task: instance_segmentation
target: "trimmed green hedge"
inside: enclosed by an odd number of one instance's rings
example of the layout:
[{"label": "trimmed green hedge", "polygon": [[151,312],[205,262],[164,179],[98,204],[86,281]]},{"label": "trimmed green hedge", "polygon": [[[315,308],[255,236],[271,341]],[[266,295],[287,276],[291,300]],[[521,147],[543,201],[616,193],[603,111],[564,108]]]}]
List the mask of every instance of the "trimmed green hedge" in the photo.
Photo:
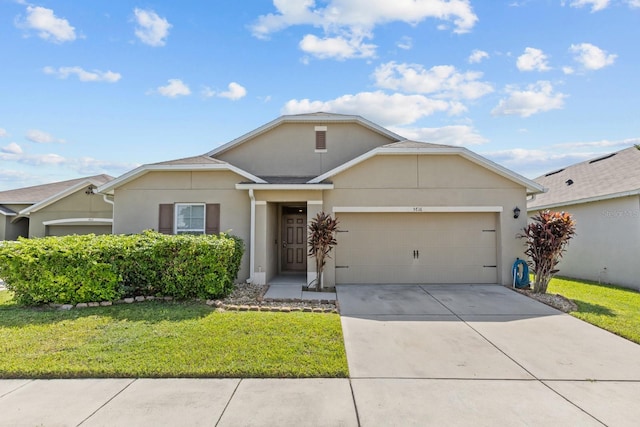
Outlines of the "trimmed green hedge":
[{"label": "trimmed green hedge", "polygon": [[179,299],[196,298],[219,298],[229,293],[237,276],[245,246],[241,239],[223,234],[219,235],[166,235],[150,231],[135,235],[89,235],[22,239],[17,242],[4,242],[0,244],[0,276],[21,304],[36,305],[49,303],[72,304],[83,302],[106,301],[142,295],[169,296]]}]

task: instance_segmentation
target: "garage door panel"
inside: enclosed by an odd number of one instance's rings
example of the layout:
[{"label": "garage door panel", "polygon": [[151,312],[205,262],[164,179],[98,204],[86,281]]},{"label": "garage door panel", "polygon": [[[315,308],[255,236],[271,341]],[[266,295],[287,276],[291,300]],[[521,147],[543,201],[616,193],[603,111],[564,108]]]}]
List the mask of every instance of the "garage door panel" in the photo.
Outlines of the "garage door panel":
[{"label": "garage door panel", "polygon": [[336,248],[336,283],[493,283],[497,282],[496,219],[496,215],[492,213],[347,213],[339,215],[342,233],[338,233],[338,244]]}]

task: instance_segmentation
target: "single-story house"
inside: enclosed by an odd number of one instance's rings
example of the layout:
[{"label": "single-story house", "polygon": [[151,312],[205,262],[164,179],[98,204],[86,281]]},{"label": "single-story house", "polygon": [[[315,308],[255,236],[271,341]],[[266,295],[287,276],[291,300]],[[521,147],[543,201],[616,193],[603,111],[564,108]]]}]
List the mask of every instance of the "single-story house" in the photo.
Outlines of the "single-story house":
[{"label": "single-story house", "polygon": [[615,284],[640,290],[640,148],[634,146],[629,148],[550,172],[534,180],[548,189],[546,193],[537,195],[528,202],[528,211],[530,216],[542,210],[564,211],[572,214],[576,221],[576,235],[569,243],[567,250],[559,265],[560,275],[599,282]]},{"label": "single-story house", "polygon": [[113,179],[110,175],[97,175],[87,177],[41,185],[10,190],[0,192],[0,240],[15,240],[19,237],[38,237],[73,234],[108,234],[112,232],[112,223],[113,207],[112,202],[105,197],[94,193],[95,188]]},{"label": "single-story house", "polygon": [[211,233],[228,231],[245,240],[247,249],[238,278],[260,284],[268,283],[276,276],[291,273],[306,274],[308,283],[315,277],[314,263],[307,260],[307,226],[320,210],[334,215],[340,222],[336,248],[325,268],[324,285],[359,283],[511,283],[511,267],[517,256],[523,258],[524,244],[516,236],[526,224],[526,215],[515,215],[514,210],[525,210],[527,196],[543,191],[543,187],[465,148],[410,141],[360,116],[320,113],[282,116],[203,155],[141,166],[99,187],[97,191],[113,199],[115,203],[113,233],[136,233],[150,228],[166,233]]}]

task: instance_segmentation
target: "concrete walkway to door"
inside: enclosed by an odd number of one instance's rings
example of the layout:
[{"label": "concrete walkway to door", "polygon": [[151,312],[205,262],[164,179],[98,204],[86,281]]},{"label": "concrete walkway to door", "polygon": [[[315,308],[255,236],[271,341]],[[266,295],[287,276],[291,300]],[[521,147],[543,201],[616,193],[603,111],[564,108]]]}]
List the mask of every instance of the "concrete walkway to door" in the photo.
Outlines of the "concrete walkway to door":
[{"label": "concrete walkway to door", "polygon": [[640,393],[640,346],[567,315],[504,287],[495,285],[452,285],[422,286],[387,285],[344,285],[337,288],[354,400],[361,425],[581,425],[637,425],[640,415],[637,397]]}]

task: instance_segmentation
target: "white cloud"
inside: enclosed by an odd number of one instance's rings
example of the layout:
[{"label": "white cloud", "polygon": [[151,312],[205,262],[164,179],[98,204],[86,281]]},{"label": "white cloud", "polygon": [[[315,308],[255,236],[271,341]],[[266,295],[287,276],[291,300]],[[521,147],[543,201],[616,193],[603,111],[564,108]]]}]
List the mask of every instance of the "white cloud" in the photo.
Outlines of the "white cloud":
[{"label": "white cloud", "polygon": [[178,79],[169,79],[167,85],[158,87],[157,90],[158,93],[163,96],[173,98],[180,96],[187,96],[191,94],[191,90],[182,80]]},{"label": "white cloud", "polygon": [[628,5],[632,8],[640,8],[640,0],[627,0]]},{"label": "white cloud", "polygon": [[576,163],[589,159],[594,157],[594,152],[588,152],[581,153],[573,152],[555,152],[551,150],[531,149],[515,148],[513,149],[479,153],[491,160],[519,173],[530,178],[535,178],[551,171]]},{"label": "white cloud", "polygon": [[239,84],[235,82],[231,82],[228,86],[228,90],[219,94],[220,97],[225,98],[232,100],[238,100],[246,96],[247,92],[245,88]]},{"label": "white cloud", "polygon": [[59,67],[58,69],[48,66],[43,68],[43,72],[46,74],[52,74],[62,79],[66,79],[71,75],[76,75],[80,81],[87,82],[102,82],[115,83],[121,79],[121,74],[110,71],[111,70],[104,72],[99,70],[87,71],[79,67]]},{"label": "white cloud", "polygon": [[567,66],[563,66],[562,69],[563,73],[567,75],[570,75],[575,73],[575,69],[574,71],[573,67]]},{"label": "white cloud", "polygon": [[373,74],[376,86],[382,88],[402,91],[408,93],[434,94],[437,98],[470,99],[477,99],[493,91],[493,86],[489,83],[478,80],[483,76],[481,72],[460,72],[453,66],[448,65],[434,66],[428,70],[417,64],[401,64],[391,61],[377,67]]},{"label": "white cloud", "polygon": [[575,142],[563,143],[554,145],[554,148],[557,148],[565,150],[574,150],[586,148],[591,148],[589,149],[598,148],[620,148],[620,149],[634,145],[640,144],[640,137],[636,138],[631,138],[620,140],[608,140],[606,139],[598,141],[580,142]]},{"label": "white cloud", "polygon": [[609,6],[610,0],[573,0],[569,3],[571,7],[575,7],[580,8],[586,6],[591,6],[591,12],[596,12],[604,9]]},{"label": "white cloud", "polygon": [[0,138],[5,137],[9,136],[8,135],[8,133],[5,129],[1,128],[0,129]]},{"label": "white cloud", "polygon": [[411,140],[428,142],[429,143],[459,146],[476,145],[488,142],[488,140],[477,132],[472,126],[462,125],[454,125],[435,128],[423,128],[389,127],[390,130]]},{"label": "white cloud", "polygon": [[287,102],[282,110],[282,114],[300,114],[320,111],[347,114],[360,115],[384,126],[408,125],[422,118],[438,112],[447,112],[454,115],[465,108],[458,103],[428,98],[422,95],[406,95],[397,93],[389,95],[381,91],[375,92],[363,92],[352,95],[344,95],[333,100],[325,101],[303,99],[299,100],[293,99]]},{"label": "white cloud", "polygon": [[480,50],[476,49],[471,54],[468,59],[468,62],[473,64],[474,63],[479,63],[483,60],[489,58],[489,54],[485,51]]},{"label": "white cloud", "polygon": [[411,37],[405,36],[403,37],[402,37],[400,41],[397,42],[396,46],[401,49],[405,50],[409,50],[412,49],[413,45],[413,41]]},{"label": "white cloud", "polygon": [[607,66],[612,65],[617,57],[615,54],[609,54],[605,51],[594,45],[589,43],[582,43],[576,45],[572,44],[569,50],[575,54],[575,60],[581,64],[585,69],[592,70],[597,70]]},{"label": "white cloud", "polygon": [[548,66],[547,57],[542,50],[536,48],[526,47],[524,53],[518,57],[516,65],[520,71],[549,71],[550,67]]},{"label": "white cloud", "polygon": [[160,17],[157,13],[152,10],[145,10],[137,8],[134,11],[137,26],[135,29],[135,35],[145,44],[156,47],[165,45],[169,30],[173,26],[164,18]]},{"label": "white cloud", "polygon": [[334,58],[332,59],[343,60],[351,58],[367,58],[375,56],[376,45],[364,43],[363,36],[352,36],[348,39],[341,36],[320,38],[312,34],[308,34],[303,37],[299,44],[301,50],[318,58],[323,59]]},{"label": "white cloud", "polygon": [[64,139],[55,138],[50,134],[36,129],[32,129],[27,131],[26,135],[25,135],[28,140],[32,142],[45,144],[46,143],[65,143]]},{"label": "white cloud", "polygon": [[10,144],[0,149],[1,152],[11,154],[22,154],[23,152],[22,148],[16,143],[15,142],[11,142]]},{"label": "white cloud", "polygon": [[[393,22],[404,22],[411,25],[416,25],[426,19],[431,18],[453,25],[455,33],[465,33],[470,31],[478,20],[468,0],[396,0],[392,2],[385,0],[331,0],[323,1],[321,6],[317,6],[315,0],[273,0],[277,12],[259,16],[257,20],[251,27],[252,34],[259,38],[266,38],[273,33],[295,25],[304,25],[322,28],[325,36],[306,35],[301,44],[301,48],[308,52],[317,52],[318,57],[326,58],[369,57],[375,55],[375,45],[362,43],[363,38],[371,38],[374,28],[378,25]],[[350,50],[355,56],[345,56]]]},{"label": "white cloud", "polygon": [[56,17],[53,10],[38,6],[27,6],[27,15],[25,19],[16,21],[16,26],[37,31],[38,36],[45,40],[60,43],[72,41],[76,39],[75,28],[65,19]]},{"label": "white cloud", "polygon": [[564,100],[567,95],[560,93],[555,93],[552,84],[548,81],[539,81],[534,84],[529,85],[525,90],[520,90],[515,86],[507,86],[506,90],[509,96],[505,99],[500,100],[499,104],[492,110],[492,115],[518,115],[522,117],[528,117],[534,114],[564,107]]}]

